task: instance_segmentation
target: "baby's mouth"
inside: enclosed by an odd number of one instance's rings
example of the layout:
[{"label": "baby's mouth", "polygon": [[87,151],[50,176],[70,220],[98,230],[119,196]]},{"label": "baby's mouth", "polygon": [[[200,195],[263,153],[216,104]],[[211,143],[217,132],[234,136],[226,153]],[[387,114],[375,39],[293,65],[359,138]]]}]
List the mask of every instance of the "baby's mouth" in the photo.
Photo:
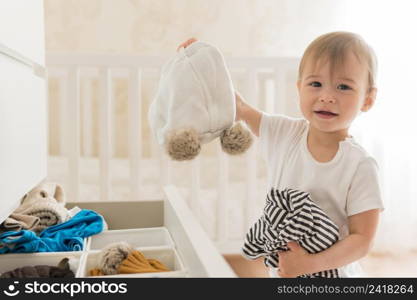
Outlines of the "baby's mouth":
[{"label": "baby's mouth", "polygon": [[326,119],[330,118],[338,116],[338,115],[339,114],[335,113],[329,111],[317,110],[319,111],[315,111],[313,112],[319,116],[319,117],[324,118],[328,118]]}]

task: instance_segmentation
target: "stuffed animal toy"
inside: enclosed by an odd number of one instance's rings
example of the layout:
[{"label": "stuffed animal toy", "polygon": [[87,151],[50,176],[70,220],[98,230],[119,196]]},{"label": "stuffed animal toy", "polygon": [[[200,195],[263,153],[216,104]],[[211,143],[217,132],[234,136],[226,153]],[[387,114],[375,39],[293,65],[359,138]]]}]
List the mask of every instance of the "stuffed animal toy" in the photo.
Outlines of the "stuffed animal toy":
[{"label": "stuffed animal toy", "polygon": [[219,50],[210,44],[198,41],[185,48],[180,48],[177,54],[163,66],[157,92],[148,112],[149,123],[158,143],[164,146],[169,156],[174,160],[180,161],[193,159],[199,154],[202,144],[207,143],[219,137],[223,151],[233,155],[244,153],[252,144],[252,135],[243,122],[235,122],[236,108],[234,89],[231,78],[223,57]]}]

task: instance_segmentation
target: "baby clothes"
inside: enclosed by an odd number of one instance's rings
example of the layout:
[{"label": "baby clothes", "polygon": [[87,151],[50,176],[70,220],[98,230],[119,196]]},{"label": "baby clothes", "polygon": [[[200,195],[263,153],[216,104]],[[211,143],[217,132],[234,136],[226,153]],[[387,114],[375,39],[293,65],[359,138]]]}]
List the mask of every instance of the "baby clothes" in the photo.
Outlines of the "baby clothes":
[{"label": "baby clothes", "polygon": [[90,210],[83,209],[68,221],[54,226],[49,227],[43,231],[37,236],[33,231],[24,230],[16,232],[12,231],[6,232],[0,235],[0,253],[20,253],[43,252],[68,251],[81,251],[84,244],[84,238],[98,233],[103,231],[104,224],[103,217],[95,212]]},{"label": "baby clothes", "polygon": [[29,215],[14,213],[7,218],[5,220],[1,225],[0,223],[0,233],[7,231],[33,230],[34,230],[39,223],[40,219],[37,217]]},{"label": "baby clothes", "polygon": [[192,128],[196,130],[202,143],[207,143],[219,136],[226,129],[232,127],[235,117],[235,104],[234,91],[230,75],[220,51],[212,45],[202,42],[196,42],[185,48],[181,48],[177,54],[163,66],[157,92],[149,110],[148,117],[150,126],[159,144],[165,144],[167,135],[172,131]]},{"label": "baby clothes", "polygon": [[[89,276],[99,276],[121,274],[149,273],[162,272],[166,272],[170,271],[163,263],[158,260],[150,258],[146,258],[143,253],[138,250],[133,249],[130,245],[125,242],[121,242],[117,243],[111,244],[102,249],[99,258],[98,267],[89,270]],[[126,251],[130,251],[127,254]]]},{"label": "baby clothes", "polygon": [[71,270],[68,261],[70,260],[67,258],[63,258],[57,266],[40,265],[32,266],[26,266],[2,273],[0,276],[0,278],[73,278],[75,273]]},{"label": "baby clothes", "polygon": [[[291,241],[295,241],[306,250],[310,253],[317,253],[328,248],[338,241],[339,237],[338,227],[332,221],[312,200],[309,194],[301,191],[286,189],[282,191],[275,189],[271,189],[267,196],[266,203],[263,214],[247,233],[242,251],[244,256],[250,259],[254,259],[263,256],[265,257],[264,262],[266,266],[276,268],[278,267],[279,258],[277,254],[277,250],[288,251],[287,243]],[[334,269],[311,274],[306,274],[299,277],[320,277],[335,278],[339,277],[338,270]]]},{"label": "baby clothes", "polygon": [[82,209],[82,210],[69,220],[67,222],[56,225],[48,228],[41,232],[40,237],[55,238],[59,238],[63,239],[67,236],[69,237],[73,236],[86,237],[102,232],[104,227],[104,218],[99,214],[94,211],[86,209]]},{"label": "baby clothes", "polygon": [[120,274],[144,273],[157,272],[165,272],[170,271],[163,263],[155,259],[150,258],[146,258],[140,251],[134,249],[128,256],[119,266],[118,270]]},{"label": "baby clothes", "polygon": [[43,182],[30,191],[23,197],[21,205],[14,211],[14,213],[31,216],[39,218],[39,221],[30,229],[38,233],[48,227],[67,221],[70,217],[68,211],[65,207],[65,198],[63,188],[58,184],[51,182]]}]

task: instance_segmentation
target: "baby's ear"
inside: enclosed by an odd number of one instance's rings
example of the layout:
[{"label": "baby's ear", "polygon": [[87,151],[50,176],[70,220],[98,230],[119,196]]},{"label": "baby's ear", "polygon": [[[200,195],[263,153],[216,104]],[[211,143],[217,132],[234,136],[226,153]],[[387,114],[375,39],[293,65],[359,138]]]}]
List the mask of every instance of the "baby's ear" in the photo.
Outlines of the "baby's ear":
[{"label": "baby's ear", "polygon": [[185,129],[181,130],[174,131],[168,134],[167,138],[166,149],[169,156],[174,160],[181,161],[194,159],[200,152],[201,148],[200,142],[198,134],[195,129]]},{"label": "baby's ear", "polygon": [[301,86],[301,81],[299,78],[296,83],[296,86],[299,93]]},{"label": "baby's ear", "polygon": [[371,109],[375,102],[377,92],[377,88],[373,87],[375,88],[371,88],[371,89],[367,94],[364,102],[361,108],[361,111],[365,112]]},{"label": "baby's ear", "polygon": [[238,122],[233,126],[229,129],[223,131],[220,136],[221,145],[224,152],[233,155],[241,154],[245,152],[251,145],[253,141],[252,135],[250,131],[246,128],[244,126],[242,122]]}]

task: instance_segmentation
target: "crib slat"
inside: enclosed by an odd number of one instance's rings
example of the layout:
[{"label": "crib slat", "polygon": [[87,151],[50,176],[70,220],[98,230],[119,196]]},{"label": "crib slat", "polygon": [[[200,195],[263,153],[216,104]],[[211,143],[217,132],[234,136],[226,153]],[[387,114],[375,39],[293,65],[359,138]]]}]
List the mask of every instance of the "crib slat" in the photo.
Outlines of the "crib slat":
[{"label": "crib slat", "polygon": [[100,201],[108,201],[110,198],[110,188],[111,184],[110,171],[111,147],[111,127],[112,129],[111,118],[112,89],[111,80],[111,73],[109,68],[100,68],[99,73],[100,90],[99,105],[99,120],[100,140],[99,145],[100,167]]},{"label": "crib slat", "polygon": [[89,78],[85,78],[83,88],[83,145],[83,152],[84,156],[88,156],[88,157],[92,156],[93,138],[92,110],[91,84],[91,80]]},{"label": "crib slat", "polygon": [[286,112],[286,100],[287,102],[286,95],[286,71],[283,67],[279,69],[275,69],[275,90],[274,105],[275,103],[273,112],[276,113],[285,114]]},{"label": "crib slat", "polygon": [[275,81],[273,77],[272,79],[270,79],[265,81],[265,85],[263,87],[264,92],[262,96],[265,102],[265,111],[269,113],[274,113],[275,111],[275,105],[277,101],[275,97],[275,89],[274,91],[275,85]]},{"label": "crib slat", "polygon": [[217,155],[219,164],[218,185],[217,194],[216,217],[216,236],[217,242],[221,244],[227,242],[229,234],[229,225],[228,218],[229,200],[228,202],[229,194],[228,186],[229,176],[229,160],[226,153],[222,150],[220,143],[218,143],[218,151]]},{"label": "crib slat", "polygon": [[71,121],[68,126],[68,134],[69,172],[69,190],[68,192],[70,201],[79,201],[80,173],[79,163],[80,151],[80,103],[79,72],[79,68],[75,66],[68,68],[68,82],[67,80],[68,88],[67,93],[69,101],[67,102],[68,106],[68,110],[65,114],[71,116]]},{"label": "crib slat", "polygon": [[141,105],[142,101],[141,94],[141,80],[142,74],[140,69],[134,68],[129,69],[128,95],[129,129],[129,147],[130,169],[130,190],[131,194],[130,196],[131,200],[137,201],[139,200],[140,180],[140,160],[142,151],[141,146],[142,137],[141,130],[142,121],[141,114]]},{"label": "crib slat", "polygon": [[164,174],[164,169],[166,164],[165,161],[164,152],[162,148],[158,147],[157,150],[158,164],[159,172],[159,182],[161,190],[164,186],[166,181]]},{"label": "crib slat", "polygon": [[200,181],[200,176],[201,160],[200,156],[198,156],[195,158],[190,162],[191,166],[191,185],[190,202],[190,206],[191,210],[195,215],[198,220],[200,220],[201,215],[200,206],[200,190],[201,186]]},{"label": "crib slat", "polygon": [[[246,232],[249,228],[253,220],[253,217],[256,211],[257,193],[256,195],[257,185],[257,144],[255,140],[251,147],[247,150],[246,157],[246,162],[247,166],[246,173],[246,203],[244,206],[244,211],[245,221],[243,224],[243,232]],[[247,81],[245,85],[247,94],[246,100],[254,107],[258,107],[259,105],[258,88],[259,90],[258,82],[257,73],[256,69],[248,69],[246,76]]]},{"label": "crib slat", "polygon": [[68,103],[68,73],[64,71],[64,74],[59,77],[59,133],[60,131],[59,138],[59,154],[64,156],[68,154],[67,138],[68,134],[68,130],[67,126],[69,122],[67,118],[68,116],[68,107],[67,109]]},{"label": "crib slat", "polygon": [[[161,188],[163,190],[164,186],[172,183],[172,160],[167,153],[166,148],[165,150],[164,145],[160,145],[156,141],[153,144],[152,150],[158,149],[157,150],[159,165],[159,180]],[[161,69],[158,69],[157,73],[158,73],[160,77],[161,72]]]},{"label": "crib slat", "polygon": [[167,185],[172,183],[172,160],[168,155],[165,150],[163,146],[158,146],[159,166],[160,182],[161,188],[162,188]]}]

